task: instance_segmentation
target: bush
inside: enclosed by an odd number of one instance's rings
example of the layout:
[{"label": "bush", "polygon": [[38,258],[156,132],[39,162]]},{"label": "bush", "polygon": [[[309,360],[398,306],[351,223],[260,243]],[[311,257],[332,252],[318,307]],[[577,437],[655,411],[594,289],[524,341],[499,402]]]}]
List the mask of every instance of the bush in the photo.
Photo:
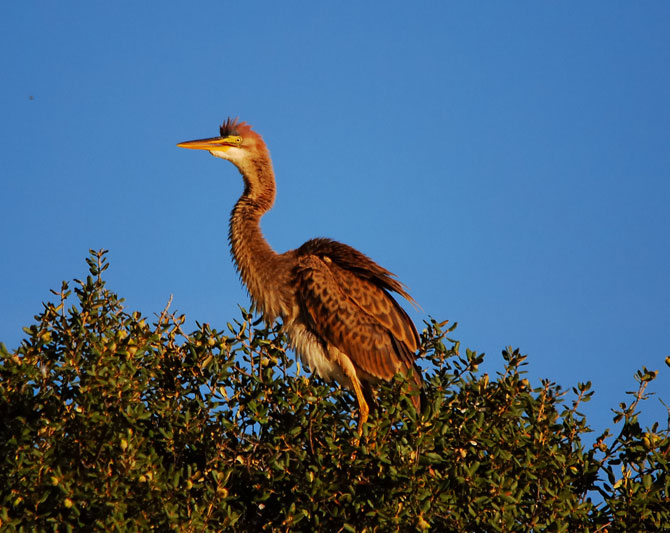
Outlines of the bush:
[{"label": "bush", "polygon": [[259,325],[246,310],[224,333],[204,324],[191,334],[183,333],[184,317],[164,311],[151,323],[137,312],[127,313],[120,298],[106,288],[102,275],[108,266],[103,251],[90,254],[88,279],[76,282],[74,306],[68,283],[55,293],[59,300],[47,304],[14,354],[0,344],[0,506],[1,527],[5,530],[101,530],[258,531],[265,530],[356,531],[432,530],[439,531],[670,531],[668,458],[670,446],[668,425],[641,429],[636,416],[656,373],[643,369],[637,374],[638,390],[614,412],[619,435],[603,434],[587,447],[583,439],[590,430],[578,407],[592,395],[589,383],[577,385],[569,395],[549,380],[532,386],[523,374],[526,357],[511,349],[504,350],[505,370],[492,379],[477,370],[485,358],[448,339],[454,328],[432,321],[423,329],[421,353],[425,369],[427,410],[419,417],[402,393],[400,381],[380,386],[380,415],[372,418],[358,438],[355,402],[348,392],[306,376],[287,353],[281,329]]}]

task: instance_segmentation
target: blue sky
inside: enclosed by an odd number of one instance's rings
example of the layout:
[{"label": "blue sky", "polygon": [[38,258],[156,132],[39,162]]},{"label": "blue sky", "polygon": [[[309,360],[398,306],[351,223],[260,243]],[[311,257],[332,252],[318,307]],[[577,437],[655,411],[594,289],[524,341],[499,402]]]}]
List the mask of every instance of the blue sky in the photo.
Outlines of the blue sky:
[{"label": "blue sky", "polygon": [[[233,166],[202,153],[178,149],[176,142],[215,135],[223,118],[234,115],[253,124],[269,145],[278,179],[277,204],[263,220],[264,234],[278,252],[295,247],[313,236],[328,236],[353,245],[399,275],[423,309],[411,312],[418,325],[428,316],[460,322],[455,334],[469,348],[489,354],[484,370],[493,374],[501,365],[500,350],[510,344],[528,354],[531,379],[549,378],[566,388],[591,379],[597,394],[585,410],[596,430],[611,425],[610,411],[635,387],[633,373],[643,365],[662,372],[652,388],[670,402],[670,370],[662,362],[670,352],[670,106],[670,5],[666,2],[515,3],[479,2],[336,2],[209,2],[187,9],[182,2],[117,2],[13,2],[0,7],[2,58],[0,145],[3,223],[0,227],[0,340],[14,348],[53,287],[86,274],[87,249],[110,249],[109,287],[126,298],[128,308],[152,316],[174,295],[172,308],[221,329],[248,300],[229,259],[226,219],[243,186]],[[655,398],[645,408],[644,422],[666,421],[666,409]]]}]

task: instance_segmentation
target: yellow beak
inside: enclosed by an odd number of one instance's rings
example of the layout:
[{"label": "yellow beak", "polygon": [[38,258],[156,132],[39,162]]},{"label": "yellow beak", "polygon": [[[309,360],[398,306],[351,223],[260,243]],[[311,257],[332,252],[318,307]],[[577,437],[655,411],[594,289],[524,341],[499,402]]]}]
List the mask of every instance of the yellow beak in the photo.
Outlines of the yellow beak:
[{"label": "yellow beak", "polygon": [[189,149],[216,150],[224,151],[233,146],[239,146],[242,142],[242,138],[239,136],[229,136],[225,137],[216,137],[189,141],[178,143],[176,146]]}]

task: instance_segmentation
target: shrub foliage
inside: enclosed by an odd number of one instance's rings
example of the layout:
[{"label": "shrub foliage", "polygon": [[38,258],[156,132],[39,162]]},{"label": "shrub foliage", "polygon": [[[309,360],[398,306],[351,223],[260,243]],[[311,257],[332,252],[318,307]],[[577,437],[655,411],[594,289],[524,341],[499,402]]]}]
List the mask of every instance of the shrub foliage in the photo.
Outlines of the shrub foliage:
[{"label": "shrub foliage", "polygon": [[504,350],[505,369],[492,378],[478,370],[485,357],[465,349],[449,337],[455,327],[428,321],[422,335],[422,365],[425,370],[427,409],[419,416],[403,395],[400,381],[380,386],[380,412],[357,435],[355,402],[349,393],[305,374],[289,355],[280,329],[256,323],[246,311],[223,332],[204,324],[189,335],[182,330],[184,319],[165,310],[152,320],[124,309],[123,300],[107,288],[102,276],[108,266],[104,251],[90,253],[88,279],[74,282],[74,295],[64,282],[54,303],[46,303],[14,353],[0,344],[0,528],[8,530],[100,530],[259,531],[266,530],[359,531],[432,530],[437,531],[670,531],[669,464],[670,442],[668,424],[642,429],[637,414],[656,373],[643,368],[635,375],[639,389],[613,411],[615,432],[585,439],[590,430],[579,407],[592,396],[589,383],[580,384],[567,393],[549,380],[532,385],[524,376],[526,357],[511,349]]}]

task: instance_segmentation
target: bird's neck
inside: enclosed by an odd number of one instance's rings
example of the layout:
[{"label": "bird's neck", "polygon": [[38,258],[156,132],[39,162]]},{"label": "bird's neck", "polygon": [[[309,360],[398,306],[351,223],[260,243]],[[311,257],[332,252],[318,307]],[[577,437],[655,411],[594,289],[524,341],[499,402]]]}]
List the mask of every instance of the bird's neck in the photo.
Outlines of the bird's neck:
[{"label": "bird's neck", "polygon": [[229,238],[233,258],[242,280],[248,290],[255,307],[271,321],[281,314],[282,305],[277,299],[278,289],[277,285],[281,277],[281,259],[264,238],[260,226],[260,218],[273,206],[275,194],[275,185],[271,164],[252,165],[248,168],[240,169],[245,180],[245,191],[236,204],[231,214]]}]

